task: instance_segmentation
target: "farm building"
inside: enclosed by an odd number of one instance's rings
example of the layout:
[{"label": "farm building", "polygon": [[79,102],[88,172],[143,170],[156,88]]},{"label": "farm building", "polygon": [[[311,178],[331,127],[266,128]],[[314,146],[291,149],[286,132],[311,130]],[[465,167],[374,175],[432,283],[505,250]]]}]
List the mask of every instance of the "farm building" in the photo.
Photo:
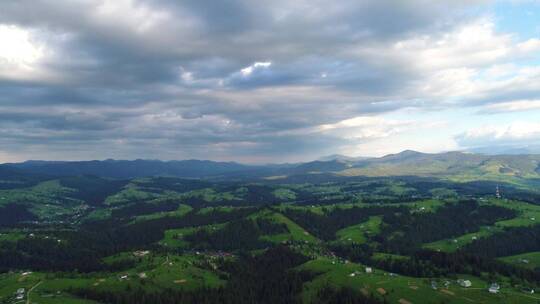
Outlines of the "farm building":
[{"label": "farm building", "polygon": [[457,282],[461,287],[465,287],[466,288],[471,287],[472,284],[470,280],[459,279]]},{"label": "farm building", "polygon": [[25,291],[25,289],[23,288],[19,288],[16,293],[16,298],[17,300],[21,300],[24,299]]},{"label": "farm building", "polygon": [[490,287],[488,289],[489,292],[492,293],[498,293],[500,289],[500,286],[496,283],[492,283]]}]

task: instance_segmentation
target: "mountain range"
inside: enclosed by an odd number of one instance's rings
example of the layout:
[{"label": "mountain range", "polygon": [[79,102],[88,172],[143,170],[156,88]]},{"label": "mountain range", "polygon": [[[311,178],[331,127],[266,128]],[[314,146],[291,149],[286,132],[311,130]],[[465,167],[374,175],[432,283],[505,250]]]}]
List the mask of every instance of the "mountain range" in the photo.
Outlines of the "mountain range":
[{"label": "mountain range", "polygon": [[28,161],[20,163],[9,163],[0,165],[0,177],[4,180],[9,176],[23,180],[28,180],[28,174],[50,176],[92,175],[101,177],[121,179],[156,176],[170,176],[186,178],[272,178],[276,179],[293,175],[326,173],[343,176],[428,176],[466,181],[473,180],[529,180],[540,179],[540,155],[527,154],[521,155],[491,155],[460,152],[451,152],[432,154],[408,150],[402,152],[377,158],[357,158],[335,155],[309,162],[283,165],[248,165],[232,162],[218,162],[206,160],[161,161],[157,160],[135,160],[49,161]]}]

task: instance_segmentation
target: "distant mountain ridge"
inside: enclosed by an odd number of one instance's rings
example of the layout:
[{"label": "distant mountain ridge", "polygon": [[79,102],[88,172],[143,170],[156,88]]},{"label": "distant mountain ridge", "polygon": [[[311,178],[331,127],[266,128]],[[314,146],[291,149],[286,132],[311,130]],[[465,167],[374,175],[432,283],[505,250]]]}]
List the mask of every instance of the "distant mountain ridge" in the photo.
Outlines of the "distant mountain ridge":
[{"label": "distant mountain ridge", "polygon": [[103,177],[126,179],[131,178],[153,176],[168,176],[183,177],[200,178],[241,171],[248,171],[256,167],[244,165],[232,162],[217,162],[205,160],[160,161],[158,160],[109,160],[100,161],[96,160],[88,161],[29,161],[21,163],[15,163],[2,165],[38,174],[43,174],[57,176],[92,175]]},{"label": "distant mountain ridge", "polygon": [[23,173],[38,175],[59,176],[90,175],[109,178],[124,179],[157,176],[167,176],[187,178],[276,178],[295,175],[324,173],[345,176],[431,176],[441,178],[447,178],[469,180],[485,179],[494,180],[511,178],[540,179],[540,155],[491,155],[462,152],[449,152],[434,154],[408,150],[376,158],[356,158],[339,155],[333,155],[319,160],[303,163],[280,165],[273,164],[263,165],[248,165],[232,162],[220,162],[205,160],[185,160],[175,161],[143,160],[63,161],[30,161],[0,165],[0,173],[15,175],[20,180]]},{"label": "distant mountain ridge", "polygon": [[378,158],[370,159],[354,163],[351,168],[340,172],[340,174],[355,176],[363,175],[368,176],[401,176],[405,175],[424,176],[446,177],[467,180],[482,179],[493,180],[505,178],[540,178],[540,155],[493,155],[477,154],[465,152],[449,152],[434,154],[424,153],[408,150],[397,154],[393,154]]},{"label": "distant mountain ridge", "polygon": [[330,155],[319,158],[317,161],[331,161],[335,160],[342,161],[358,161],[368,159],[372,157],[361,157],[363,156],[358,157],[354,157],[338,154],[332,154],[334,155]]}]

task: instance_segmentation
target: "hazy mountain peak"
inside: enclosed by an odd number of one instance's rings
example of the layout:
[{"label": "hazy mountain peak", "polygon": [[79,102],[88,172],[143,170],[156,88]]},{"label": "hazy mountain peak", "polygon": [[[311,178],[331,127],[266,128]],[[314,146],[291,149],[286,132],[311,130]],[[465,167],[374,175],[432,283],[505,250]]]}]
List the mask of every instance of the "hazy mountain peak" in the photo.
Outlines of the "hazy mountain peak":
[{"label": "hazy mountain peak", "polygon": [[405,150],[403,151],[398,153],[385,155],[386,156],[381,157],[381,159],[396,158],[400,158],[398,159],[412,157],[417,156],[426,155],[426,153],[424,153],[412,150]]},{"label": "hazy mountain peak", "polygon": [[355,157],[339,154],[331,154],[333,155],[324,156],[316,160],[317,161],[356,161],[368,159],[370,157],[365,157],[359,156],[361,157]]}]

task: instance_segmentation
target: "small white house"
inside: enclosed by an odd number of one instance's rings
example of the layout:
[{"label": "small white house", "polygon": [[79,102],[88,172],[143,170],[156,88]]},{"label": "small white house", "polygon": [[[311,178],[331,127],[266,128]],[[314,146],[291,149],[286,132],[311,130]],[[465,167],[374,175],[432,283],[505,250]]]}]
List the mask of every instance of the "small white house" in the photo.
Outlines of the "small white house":
[{"label": "small white house", "polygon": [[371,267],[366,267],[365,270],[366,273],[373,273],[373,271]]},{"label": "small white house", "polygon": [[16,293],[16,300],[23,300],[25,295],[25,288],[19,288]]},{"label": "small white house", "polygon": [[500,288],[500,287],[497,283],[493,283],[488,289],[488,290],[490,293],[494,293],[494,294],[499,292]]},{"label": "small white house", "polygon": [[470,280],[459,279],[457,282],[461,287],[463,287],[467,288],[472,286],[472,284]]}]

